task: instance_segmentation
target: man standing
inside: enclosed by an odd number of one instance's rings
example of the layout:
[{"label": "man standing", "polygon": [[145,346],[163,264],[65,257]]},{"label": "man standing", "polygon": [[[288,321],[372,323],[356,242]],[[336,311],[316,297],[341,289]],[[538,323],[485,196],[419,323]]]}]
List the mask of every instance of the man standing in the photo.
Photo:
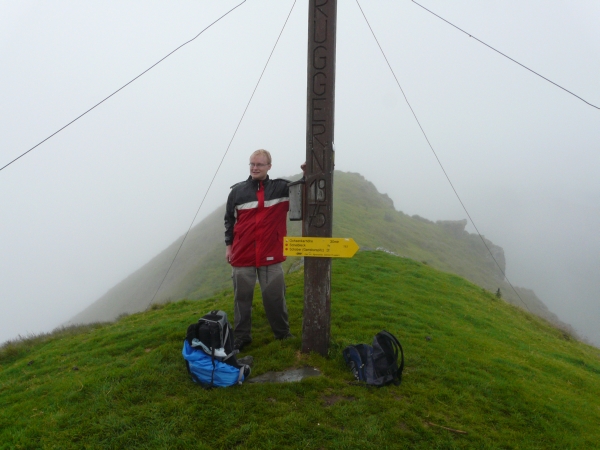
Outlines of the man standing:
[{"label": "man standing", "polygon": [[252,341],[251,330],[251,322],[253,295],[257,276],[259,281],[266,315],[276,339],[285,339],[292,336],[289,330],[288,313],[285,298],[285,284],[282,263],[285,259],[283,252],[283,239],[286,234],[286,223],[289,206],[289,196],[288,181],[281,179],[269,179],[268,172],[271,168],[271,154],[263,149],[253,152],[250,158],[250,175],[248,179],[233,186],[228,198],[224,220],[225,230],[226,258],[231,265],[234,290],[234,302],[235,348],[240,350]]}]

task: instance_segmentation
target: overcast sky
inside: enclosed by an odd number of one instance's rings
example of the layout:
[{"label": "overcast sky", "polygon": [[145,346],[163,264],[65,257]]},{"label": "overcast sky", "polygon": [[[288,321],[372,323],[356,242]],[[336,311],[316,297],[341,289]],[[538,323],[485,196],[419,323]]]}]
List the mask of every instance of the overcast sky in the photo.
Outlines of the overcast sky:
[{"label": "overcast sky", "polygon": [[[197,221],[225,202],[229,186],[247,177],[247,155],[257,148],[268,148],[274,156],[272,176],[296,174],[305,154],[307,1],[298,1],[231,147],[225,152],[292,4],[293,0],[250,0],[109,100],[13,164],[0,171],[0,342],[22,335],[50,331],[76,314],[187,231],[220,162],[224,158]],[[407,0],[359,0],[431,144],[480,232],[505,250],[508,276],[512,284],[533,289],[552,311],[600,346],[600,175],[600,111],[506,59]],[[240,1],[0,1],[0,168],[49,136],[198,33]],[[354,1],[340,0],[338,6],[336,110],[336,169],[361,173],[393,199],[398,210],[436,220],[468,218],[421,132]],[[500,2],[423,0],[422,4],[468,32],[595,105],[600,107],[600,2],[593,0],[507,0]]]}]

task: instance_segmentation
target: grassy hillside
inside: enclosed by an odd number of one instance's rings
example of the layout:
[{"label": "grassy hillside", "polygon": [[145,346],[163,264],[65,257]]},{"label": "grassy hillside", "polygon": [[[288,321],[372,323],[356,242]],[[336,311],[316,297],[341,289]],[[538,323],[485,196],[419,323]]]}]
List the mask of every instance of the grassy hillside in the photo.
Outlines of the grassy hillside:
[{"label": "grassy hillside", "polygon": [[[518,296],[504,280],[505,257],[502,248],[486,240],[494,259],[479,236],[464,231],[466,221],[433,222],[416,216],[411,217],[395,209],[392,201],[384,194],[380,194],[372,183],[355,173],[335,172],[333,236],[354,238],[360,247],[374,249],[382,247],[392,252],[461,276],[494,293],[500,288],[504,300],[530,311],[569,331],[569,326],[560,322],[530,290],[518,288]],[[230,268],[224,259],[223,225],[224,206],[211,214],[191,231],[154,302],[158,303],[183,298],[196,299],[211,295],[230,286]],[[178,240],[143,267],[113,288],[88,308],[73,318],[69,323],[84,323],[113,320],[121,314],[142,311],[148,307],[181,242]],[[287,235],[300,236],[299,222],[289,222]],[[290,259],[287,268],[295,261]]]},{"label": "grassy hillside", "polygon": [[544,318],[562,329],[574,334],[572,328],[559,320],[531,290],[510,285],[505,279],[503,274],[506,270],[505,254],[501,247],[484,238],[485,246],[479,235],[469,233],[464,229],[468,221],[443,221],[433,222],[418,216],[409,216],[395,209],[393,202],[387,195],[379,193],[374,185],[356,173],[336,173],[334,195],[334,203],[337,207],[334,211],[334,235],[342,237],[353,237],[362,248],[384,248],[396,254],[422,262],[438,269],[459,275],[495,294],[499,288],[504,300]]},{"label": "grassy hillside", "polygon": [[[233,388],[205,390],[189,381],[180,352],[186,327],[207,311],[218,307],[232,314],[232,294],[229,289],[205,300],[172,303],[79,333],[67,331],[5,346],[0,351],[0,448],[234,448],[478,448],[535,449],[597,448],[600,441],[600,356],[597,349],[573,340],[537,317],[497,299],[494,295],[455,275],[438,271],[417,261],[380,252],[362,252],[348,260],[334,260],[332,280],[332,341],[329,359],[299,353],[300,337],[284,342],[273,341],[261,304],[257,301],[254,314],[254,341],[246,350],[255,357],[254,376],[270,371],[307,365],[319,368],[324,376],[287,384],[247,384]],[[402,342],[407,360],[402,385],[375,389],[356,384],[343,362],[341,351],[349,343],[369,342],[383,328],[395,334]],[[293,334],[300,336],[303,287],[301,271],[288,275],[288,301]]]}]

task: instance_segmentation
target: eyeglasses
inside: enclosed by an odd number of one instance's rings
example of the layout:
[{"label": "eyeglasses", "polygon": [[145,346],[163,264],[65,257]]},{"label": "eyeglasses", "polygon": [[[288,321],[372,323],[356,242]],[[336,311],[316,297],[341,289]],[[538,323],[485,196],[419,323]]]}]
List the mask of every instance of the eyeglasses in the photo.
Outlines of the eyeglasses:
[{"label": "eyeglasses", "polygon": [[250,168],[255,167],[259,169],[263,169],[262,168],[267,166],[270,164],[254,163],[249,163]]}]

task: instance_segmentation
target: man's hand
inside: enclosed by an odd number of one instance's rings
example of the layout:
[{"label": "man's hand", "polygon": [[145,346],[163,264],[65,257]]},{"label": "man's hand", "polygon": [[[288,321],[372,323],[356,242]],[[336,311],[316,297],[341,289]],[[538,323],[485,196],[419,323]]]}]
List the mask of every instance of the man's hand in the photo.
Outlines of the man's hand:
[{"label": "man's hand", "polygon": [[231,245],[227,245],[226,248],[226,259],[229,264],[232,256],[232,247]]}]

